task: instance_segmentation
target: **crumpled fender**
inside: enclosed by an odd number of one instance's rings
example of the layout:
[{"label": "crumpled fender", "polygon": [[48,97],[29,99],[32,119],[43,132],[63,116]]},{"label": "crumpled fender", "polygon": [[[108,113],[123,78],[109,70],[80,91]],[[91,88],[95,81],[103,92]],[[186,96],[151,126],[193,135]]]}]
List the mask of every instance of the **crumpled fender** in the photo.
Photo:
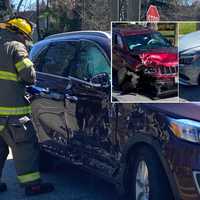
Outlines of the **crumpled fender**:
[{"label": "crumpled fender", "polygon": [[140,54],[140,58],[145,66],[151,66],[152,68],[152,65],[160,65],[168,67],[174,66],[178,65],[178,54],[174,53],[163,53],[147,52],[149,53],[144,53]]}]

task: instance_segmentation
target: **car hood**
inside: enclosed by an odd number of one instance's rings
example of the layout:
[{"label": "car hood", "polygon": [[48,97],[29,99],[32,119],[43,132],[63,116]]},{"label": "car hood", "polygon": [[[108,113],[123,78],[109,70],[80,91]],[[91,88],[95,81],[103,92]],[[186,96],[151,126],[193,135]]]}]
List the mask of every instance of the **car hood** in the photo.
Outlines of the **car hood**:
[{"label": "car hood", "polygon": [[170,116],[176,117],[179,118],[185,118],[194,120],[199,121],[200,121],[200,114],[199,116],[200,110],[200,104],[194,103],[185,103],[181,104],[177,103],[169,103],[163,104],[160,103],[156,104],[149,104],[143,105],[153,109],[151,110],[156,110],[166,114]]},{"label": "car hood", "polygon": [[181,37],[179,41],[179,52],[180,52],[184,51],[188,49],[192,49],[200,46],[200,31],[196,31],[198,32],[194,32],[187,34],[186,35]]},{"label": "car hood", "polygon": [[150,65],[160,65],[168,67],[170,66],[174,66],[178,65],[178,56],[176,48],[171,48],[167,49],[156,49],[152,51],[147,52],[143,52],[139,54],[139,56],[143,63],[144,64],[147,66]]}]

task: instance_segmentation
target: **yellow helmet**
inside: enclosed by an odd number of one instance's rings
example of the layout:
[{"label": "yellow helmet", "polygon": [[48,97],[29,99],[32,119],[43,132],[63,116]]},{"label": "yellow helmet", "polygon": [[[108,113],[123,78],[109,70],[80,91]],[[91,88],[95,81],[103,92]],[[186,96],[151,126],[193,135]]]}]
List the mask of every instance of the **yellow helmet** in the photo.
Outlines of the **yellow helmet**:
[{"label": "yellow helmet", "polygon": [[11,19],[10,19],[4,23],[8,25],[8,28],[10,28],[20,32],[25,35],[30,39],[32,40],[32,37],[33,27],[31,23],[32,22],[30,22],[26,19],[19,17],[15,17]]}]

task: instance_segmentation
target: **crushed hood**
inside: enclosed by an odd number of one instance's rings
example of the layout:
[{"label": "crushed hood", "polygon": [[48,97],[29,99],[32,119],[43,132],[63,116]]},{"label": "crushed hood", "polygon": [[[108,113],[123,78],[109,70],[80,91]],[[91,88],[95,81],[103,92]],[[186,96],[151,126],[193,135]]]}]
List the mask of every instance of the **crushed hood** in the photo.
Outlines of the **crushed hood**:
[{"label": "crushed hood", "polygon": [[148,66],[153,64],[154,65],[160,65],[168,67],[170,66],[174,66],[178,65],[178,53],[176,51],[168,52],[163,52],[158,50],[155,52],[156,51],[150,52],[146,52],[139,54],[139,56],[142,61],[144,65]]}]

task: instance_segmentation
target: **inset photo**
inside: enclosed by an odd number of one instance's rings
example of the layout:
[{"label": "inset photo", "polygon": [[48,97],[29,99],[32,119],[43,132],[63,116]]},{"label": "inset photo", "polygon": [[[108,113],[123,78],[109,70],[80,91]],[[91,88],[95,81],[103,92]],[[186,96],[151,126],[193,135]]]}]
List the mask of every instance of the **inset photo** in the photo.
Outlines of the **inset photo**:
[{"label": "inset photo", "polygon": [[112,102],[130,103],[135,102],[179,102],[178,91],[178,23],[160,22],[112,22]]},{"label": "inset photo", "polygon": [[179,92],[181,102],[186,102],[190,101],[195,102],[199,102],[200,100],[200,23],[198,22],[183,22],[179,24],[179,80],[180,84],[179,87],[180,94]]}]

